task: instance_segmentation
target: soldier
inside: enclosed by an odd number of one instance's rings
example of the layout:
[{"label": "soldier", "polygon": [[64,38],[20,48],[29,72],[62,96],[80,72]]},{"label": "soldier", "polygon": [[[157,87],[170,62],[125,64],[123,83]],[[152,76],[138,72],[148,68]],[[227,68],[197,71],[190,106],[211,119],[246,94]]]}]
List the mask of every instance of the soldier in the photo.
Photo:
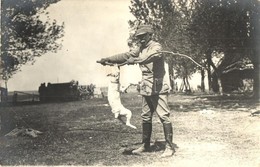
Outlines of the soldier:
[{"label": "soldier", "polygon": [[169,76],[167,72],[166,65],[164,58],[160,53],[156,54],[159,50],[160,52],[162,48],[159,43],[152,40],[153,30],[152,26],[148,25],[142,24],[137,29],[135,36],[137,39],[139,44],[137,49],[110,57],[101,59],[100,61],[104,66],[107,62],[110,63],[119,63],[128,62],[128,64],[133,64],[138,61],[142,72],[142,80],[140,84],[140,93],[143,97],[142,111],[141,115],[142,119],[142,143],[143,143],[141,147],[132,151],[133,154],[139,155],[150,150],[150,142],[152,130],[152,119],[154,112],[157,112],[164,129],[164,135],[166,143],[165,149],[161,157],[168,157],[173,155],[175,151],[172,143],[173,133],[172,124],[170,118],[170,110],[167,103],[168,99],[168,95],[171,89],[169,81]]}]

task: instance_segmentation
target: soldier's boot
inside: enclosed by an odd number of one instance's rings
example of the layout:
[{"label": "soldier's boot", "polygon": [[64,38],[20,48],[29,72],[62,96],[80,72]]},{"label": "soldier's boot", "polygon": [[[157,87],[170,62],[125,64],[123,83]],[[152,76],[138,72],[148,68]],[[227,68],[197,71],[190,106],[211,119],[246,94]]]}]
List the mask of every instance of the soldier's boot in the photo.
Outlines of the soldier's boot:
[{"label": "soldier's boot", "polygon": [[173,137],[173,133],[172,124],[170,123],[166,124],[163,124],[163,126],[165,138],[166,143],[164,152],[163,153],[160,157],[163,158],[170,157],[175,153],[175,149],[174,149],[172,141]]},{"label": "soldier's boot", "polygon": [[142,134],[143,132],[142,137],[142,144],[143,142],[142,146],[132,151],[132,154],[139,155],[143,153],[144,152],[149,152],[150,150],[150,141],[152,130],[152,123],[143,123],[142,126],[143,130]]}]

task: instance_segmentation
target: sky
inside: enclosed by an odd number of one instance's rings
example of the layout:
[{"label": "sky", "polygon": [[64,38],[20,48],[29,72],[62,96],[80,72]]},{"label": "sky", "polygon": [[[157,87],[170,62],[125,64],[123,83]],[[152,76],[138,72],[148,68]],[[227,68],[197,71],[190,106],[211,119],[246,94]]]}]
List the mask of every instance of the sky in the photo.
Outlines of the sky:
[{"label": "sky", "polygon": [[[63,47],[56,53],[48,53],[36,58],[36,62],[32,65],[30,64],[22,66],[21,71],[17,72],[8,82],[8,91],[20,91],[37,90],[41,83],[57,83],[70,82],[72,79],[78,81],[80,85],[85,85],[94,84],[98,87],[108,86],[108,78],[105,76],[111,71],[111,67],[99,65],[96,61],[102,58],[125,52],[129,50],[127,43],[127,39],[129,36],[129,28],[128,21],[135,19],[129,10],[130,0],[62,0],[57,3],[50,6],[47,10],[51,19],[56,19],[59,24],[65,23],[65,32],[62,43]],[[135,66],[127,66],[121,67],[121,84],[126,85],[129,83],[137,83],[141,78],[141,73],[139,68],[136,64]],[[198,73],[190,79],[190,85],[196,88],[200,83],[200,75]],[[176,80],[180,86],[182,81],[180,80]],[[42,19],[44,20],[45,15],[42,15]]]},{"label": "sky", "polygon": [[[107,79],[106,74],[110,71],[110,67],[97,64],[96,61],[102,58],[128,51],[127,40],[129,33],[128,19],[133,19],[133,17],[129,10],[130,1],[126,0],[61,0],[61,1],[47,8],[50,18],[55,19],[60,25],[63,21],[65,25],[62,49],[55,53],[47,53],[37,58],[34,65],[29,64],[22,67],[20,72],[14,75],[8,82],[8,91],[38,90],[41,83],[57,83],[68,82],[72,80],[79,81],[79,85],[87,85],[92,83],[98,86],[107,86]],[[140,69],[136,66],[122,68],[121,73],[123,74],[121,78],[126,82],[130,80],[137,82],[140,78]]]}]

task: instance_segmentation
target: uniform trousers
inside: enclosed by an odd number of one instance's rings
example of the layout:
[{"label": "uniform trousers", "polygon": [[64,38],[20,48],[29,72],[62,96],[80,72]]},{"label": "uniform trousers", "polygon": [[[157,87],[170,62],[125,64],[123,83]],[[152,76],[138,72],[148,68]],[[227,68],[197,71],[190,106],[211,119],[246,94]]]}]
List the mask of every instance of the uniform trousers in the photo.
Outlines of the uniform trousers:
[{"label": "uniform trousers", "polygon": [[143,123],[152,123],[152,119],[154,112],[156,112],[160,119],[161,123],[166,124],[171,123],[169,116],[170,116],[170,110],[168,104],[167,105],[168,99],[168,94],[158,94],[160,95],[143,96],[142,103],[142,113],[141,115]]}]

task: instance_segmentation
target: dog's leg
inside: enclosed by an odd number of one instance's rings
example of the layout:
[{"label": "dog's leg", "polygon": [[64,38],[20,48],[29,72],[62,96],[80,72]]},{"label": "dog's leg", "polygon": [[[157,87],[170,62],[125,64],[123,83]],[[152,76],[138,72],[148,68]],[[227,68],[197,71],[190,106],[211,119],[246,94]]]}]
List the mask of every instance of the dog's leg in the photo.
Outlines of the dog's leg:
[{"label": "dog's leg", "polygon": [[[118,119],[119,115],[120,117],[119,112],[116,112],[114,113],[115,119]],[[113,112],[113,111],[112,110],[112,112]]]},{"label": "dog's leg", "polygon": [[126,116],[126,125],[134,129],[137,129],[136,126],[132,125],[130,121],[132,116],[132,112],[128,109],[126,109],[126,108],[122,106],[120,113],[123,113],[121,114]]}]

